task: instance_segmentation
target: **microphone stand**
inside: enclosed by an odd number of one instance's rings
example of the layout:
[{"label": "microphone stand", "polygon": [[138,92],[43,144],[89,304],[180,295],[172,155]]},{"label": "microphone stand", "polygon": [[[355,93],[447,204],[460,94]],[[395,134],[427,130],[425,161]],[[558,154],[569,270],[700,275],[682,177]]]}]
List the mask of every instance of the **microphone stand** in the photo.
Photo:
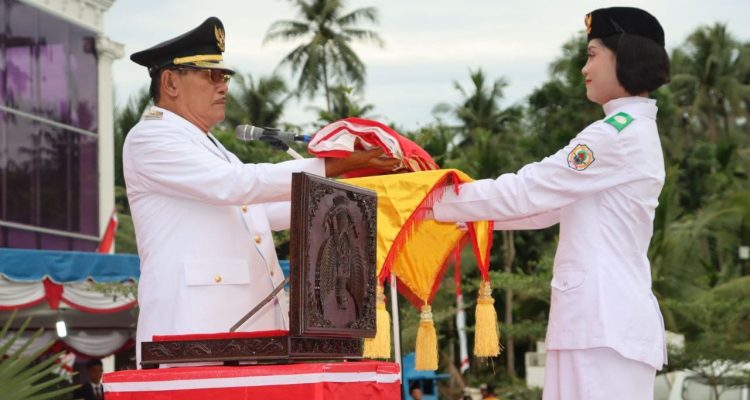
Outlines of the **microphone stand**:
[{"label": "microphone stand", "polygon": [[271,146],[277,149],[284,151],[294,159],[301,160],[305,158],[302,156],[288,145],[288,144],[282,141],[272,137],[270,137],[274,139],[265,139],[262,136],[260,140],[267,143]]},{"label": "microphone stand", "polygon": [[297,152],[293,149],[291,147],[287,146],[286,152],[293,158],[297,160],[301,160],[305,158],[302,156]]}]

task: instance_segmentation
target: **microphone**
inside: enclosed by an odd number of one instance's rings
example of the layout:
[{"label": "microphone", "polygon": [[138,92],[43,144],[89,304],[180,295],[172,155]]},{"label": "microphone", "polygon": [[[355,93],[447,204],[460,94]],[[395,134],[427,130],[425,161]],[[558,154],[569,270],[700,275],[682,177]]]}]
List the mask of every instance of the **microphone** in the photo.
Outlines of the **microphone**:
[{"label": "microphone", "polygon": [[285,132],[278,129],[277,128],[257,127],[250,125],[240,125],[236,127],[236,138],[241,141],[252,141],[259,140],[263,137],[276,139],[288,144],[296,141],[309,142],[311,138],[307,135],[301,135],[291,132]]}]

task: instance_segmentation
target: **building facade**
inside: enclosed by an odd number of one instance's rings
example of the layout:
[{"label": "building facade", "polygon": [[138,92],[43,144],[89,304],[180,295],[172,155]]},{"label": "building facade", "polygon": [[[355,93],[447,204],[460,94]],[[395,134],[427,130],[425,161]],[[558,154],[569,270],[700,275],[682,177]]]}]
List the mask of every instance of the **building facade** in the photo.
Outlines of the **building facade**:
[{"label": "building facade", "polygon": [[114,163],[112,62],[123,55],[123,46],[103,36],[103,14],[115,0],[0,0],[0,247],[32,249],[94,251],[114,209]]}]

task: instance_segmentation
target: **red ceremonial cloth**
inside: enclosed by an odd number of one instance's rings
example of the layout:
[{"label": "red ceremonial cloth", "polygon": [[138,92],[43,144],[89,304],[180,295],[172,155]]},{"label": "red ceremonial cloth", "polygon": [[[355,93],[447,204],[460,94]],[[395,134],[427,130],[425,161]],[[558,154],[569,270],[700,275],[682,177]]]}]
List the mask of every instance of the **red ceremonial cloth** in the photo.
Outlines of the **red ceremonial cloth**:
[{"label": "red ceremonial cloth", "polygon": [[368,399],[400,400],[401,396],[399,364],[386,362],[363,361],[355,362],[291,364],[287,365],[260,365],[235,367],[211,366],[120,371],[105,374],[103,381],[107,400],[189,400],[220,399],[224,400],[271,399],[307,400]]},{"label": "red ceremonial cloth", "polygon": [[[351,117],[337,121],[325,126],[316,133],[308,145],[308,152],[318,157],[326,157],[343,158],[355,150],[367,150],[377,147],[382,148],[388,157],[400,159],[402,163],[403,172],[412,172],[439,169],[439,167],[427,152],[414,142],[403,136],[385,124],[372,120]],[[343,178],[351,178],[383,174],[382,171],[370,168],[362,168],[343,174]],[[359,146],[355,143],[359,137]]]}]

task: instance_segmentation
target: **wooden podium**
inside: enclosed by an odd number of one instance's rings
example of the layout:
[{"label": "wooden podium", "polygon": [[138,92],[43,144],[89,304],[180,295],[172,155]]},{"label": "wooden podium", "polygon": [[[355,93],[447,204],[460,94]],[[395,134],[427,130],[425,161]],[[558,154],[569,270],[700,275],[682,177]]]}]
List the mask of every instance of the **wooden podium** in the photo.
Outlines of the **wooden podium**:
[{"label": "wooden podium", "polygon": [[292,181],[292,196],[290,252],[291,284],[290,297],[290,330],[269,332],[233,332],[155,337],[152,342],[142,342],[142,368],[158,368],[159,364],[197,362],[223,362],[228,365],[246,362],[281,363],[297,360],[361,359],[363,338],[375,336],[376,251],[377,199],[375,192],[306,173],[294,173]]}]

